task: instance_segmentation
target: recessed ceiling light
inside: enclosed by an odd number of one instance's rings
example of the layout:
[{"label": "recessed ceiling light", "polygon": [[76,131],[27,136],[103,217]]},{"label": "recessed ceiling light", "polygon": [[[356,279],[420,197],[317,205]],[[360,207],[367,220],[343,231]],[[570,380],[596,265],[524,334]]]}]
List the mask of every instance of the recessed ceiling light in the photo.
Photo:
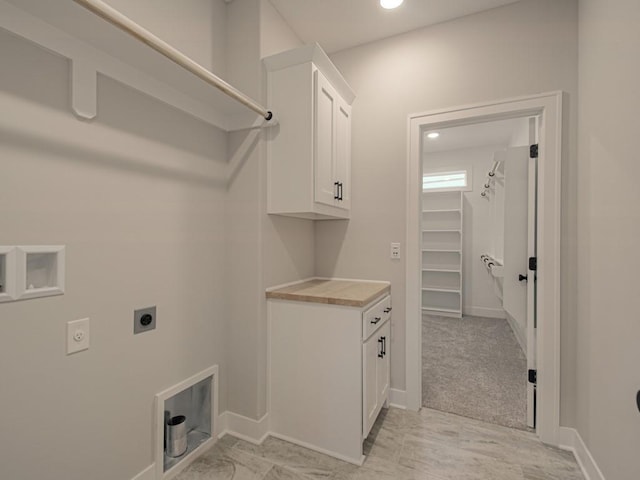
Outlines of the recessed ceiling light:
[{"label": "recessed ceiling light", "polygon": [[388,9],[393,9],[398,7],[402,4],[404,0],[380,0],[380,4],[383,8]]},{"label": "recessed ceiling light", "polygon": [[434,140],[432,139],[436,139],[441,135],[437,132],[430,132],[427,136],[428,138]]}]

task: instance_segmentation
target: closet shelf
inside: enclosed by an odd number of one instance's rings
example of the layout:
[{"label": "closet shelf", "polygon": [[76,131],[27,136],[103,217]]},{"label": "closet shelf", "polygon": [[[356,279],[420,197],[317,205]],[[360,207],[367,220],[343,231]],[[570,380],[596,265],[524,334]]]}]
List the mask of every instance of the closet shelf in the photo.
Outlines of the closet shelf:
[{"label": "closet shelf", "polygon": [[443,312],[447,313],[462,314],[461,310],[457,309],[440,308],[434,307],[422,307],[422,311],[435,312]]},{"label": "closet shelf", "polygon": [[460,213],[462,209],[426,209],[421,211],[424,213]]},{"label": "closet shelf", "polygon": [[427,268],[422,268],[423,273],[424,272],[430,272],[449,273],[461,273],[461,269],[447,269]]},{"label": "closet shelf", "polygon": [[198,118],[225,131],[230,131],[262,125],[258,115],[146,45],[71,0],[58,0],[54,2],[38,0],[0,0],[0,28],[26,39],[71,60],[72,108],[78,116],[89,119],[94,118],[97,113],[96,99],[97,79],[98,74],[104,75]]},{"label": "closet shelf", "polygon": [[423,287],[422,290],[423,291],[437,292],[444,293],[460,294],[462,290],[458,289],[437,288],[435,287]]},{"label": "closet shelf", "polygon": [[431,252],[450,253],[461,253],[461,250],[459,249],[432,249],[426,248],[428,249],[422,249],[422,252]]},{"label": "closet shelf", "polygon": [[426,253],[422,258],[422,280],[421,291],[423,311],[451,317],[461,317],[462,300],[463,214],[463,192],[424,192],[423,199],[421,235],[422,241],[422,252]]}]

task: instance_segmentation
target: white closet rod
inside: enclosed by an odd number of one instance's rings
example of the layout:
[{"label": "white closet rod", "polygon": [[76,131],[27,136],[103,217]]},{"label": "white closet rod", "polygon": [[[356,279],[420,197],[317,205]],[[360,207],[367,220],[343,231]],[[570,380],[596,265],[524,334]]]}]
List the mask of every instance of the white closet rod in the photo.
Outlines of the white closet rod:
[{"label": "white closet rod", "polygon": [[489,191],[491,182],[494,179],[496,170],[500,163],[500,161],[498,160],[494,160],[492,167],[487,174],[487,179],[483,187],[481,194],[482,197],[487,197],[487,192]]},{"label": "white closet rod", "polygon": [[273,118],[273,113],[223,80],[156,36],[110,6],[100,0],[73,0],[78,4],[111,23],[117,27],[141,41],[182,67],[260,115],[268,121]]},{"label": "white closet rod", "polygon": [[496,160],[494,160],[492,167],[488,173],[488,177],[492,177],[495,176],[495,173],[500,161]]},{"label": "white closet rod", "polygon": [[483,263],[489,272],[495,277],[499,277],[503,276],[503,264],[488,254],[483,254],[480,258]]}]

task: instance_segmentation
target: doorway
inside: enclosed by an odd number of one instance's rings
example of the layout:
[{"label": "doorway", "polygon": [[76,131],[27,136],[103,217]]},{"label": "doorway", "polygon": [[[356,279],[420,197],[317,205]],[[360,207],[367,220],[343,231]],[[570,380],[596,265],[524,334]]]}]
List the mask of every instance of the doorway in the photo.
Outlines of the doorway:
[{"label": "doorway", "polygon": [[531,357],[537,362],[531,378],[536,389],[536,433],[546,443],[558,445],[559,415],[559,319],[560,299],[559,294],[560,274],[560,181],[562,92],[552,93],[411,115],[409,119],[409,145],[408,168],[406,273],[407,271],[406,368],[407,407],[418,411],[422,404],[422,273],[421,269],[422,243],[421,229],[423,180],[422,175],[422,154],[425,132],[464,125],[526,117],[538,117],[539,123],[538,196],[536,201],[538,230],[535,235],[537,249],[537,270],[528,270],[528,274],[536,278],[536,294],[529,307],[537,311],[537,327]]},{"label": "doorway", "polygon": [[528,384],[527,371],[535,368],[534,359],[527,363],[527,336],[534,336],[535,312],[527,309],[528,290],[535,297],[535,281],[528,282],[527,259],[535,256],[535,226],[536,158],[530,156],[530,145],[536,144],[538,117],[521,117],[424,131],[422,142],[421,250],[422,368],[422,406],[513,428],[535,428],[535,387]]}]

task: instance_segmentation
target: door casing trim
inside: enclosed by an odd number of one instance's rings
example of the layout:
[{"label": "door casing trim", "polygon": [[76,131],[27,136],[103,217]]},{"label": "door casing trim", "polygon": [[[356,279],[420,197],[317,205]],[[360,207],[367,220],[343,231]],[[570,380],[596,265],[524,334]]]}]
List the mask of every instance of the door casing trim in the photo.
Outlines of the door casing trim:
[{"label": "door casing trim", "polygon": [[544,443],[559,445],[558,437],[560,416],[560,260],[562,125],[563,92],[558,91],[413,114],[408,116],[407,197],[407,219],[405,268],[406,274],[406,378],[407,408],[418,411],[421,407],[422,377],[422,330],[420,296],[420,204],[422,168],[421,133],[426,129],[442,128],[524,116],[540,116],[538,175],[538,212],[537,253],[538,259],[536,308],[538,322],[536,352],[538,374],[537,393],[537,434]]}]

